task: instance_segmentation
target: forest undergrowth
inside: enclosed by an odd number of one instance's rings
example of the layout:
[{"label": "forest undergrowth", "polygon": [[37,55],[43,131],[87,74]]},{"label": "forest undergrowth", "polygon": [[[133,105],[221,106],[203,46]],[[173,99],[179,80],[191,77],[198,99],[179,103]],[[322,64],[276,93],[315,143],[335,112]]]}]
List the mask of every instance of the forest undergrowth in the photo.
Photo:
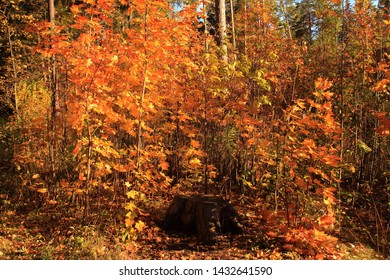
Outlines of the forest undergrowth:
[{"label": "forest undergrowth", "polygon": [[[68,212],[65,207],[54,207],[50,205],[45,205],[37,209],[29,209],[25,206],[5,204],[1,207],[0,248],[0,259],[6,260],[17,259],[23,260],[34,259],[53,259],[57,260],[82,259],[92,260],[101,259],[187,260],[191,259],[208,260],[231,259],[251,260],[256,259],[292,260],[307,259],[343,259],[347,260],[388,259],[388,255],[379,252],[369,236],[376,234],[367,217],[353,218],[349,216],[343,221],[344,227],[341,231],[333,233],[335,240],[335,250],[330,253],[320,248],[314,248],[318,254],[310,256],[309,251],[301,249],[307,247],[298,240],[292,239],[287,240],[282,234],[274,232],[278,227],[268,221],[272,211],[265,211],[260,215],[257,207],[246,207],[252,203],[259,203],[252,199],[241,199],[237,197],[236,209],[241,213],[247,213],[242,215],[245,232],[240,235],[220,235],[214,244],[204,244],[198,241],[196,236],[178,232],[166,231],[163,226],[168,203],[167,199],[153,199],[153,203],[146,207],[152,207],[144,218],[145,223],[149,225],[138,238],[136,242],[124,242],[121,238],[121,226],[124,213],[117,212],[117,215],[103,211],[85,221]],[[309,240],[313,237],[311,232],[301,240]],[[81,208],[78,216],[82,216]]]}]

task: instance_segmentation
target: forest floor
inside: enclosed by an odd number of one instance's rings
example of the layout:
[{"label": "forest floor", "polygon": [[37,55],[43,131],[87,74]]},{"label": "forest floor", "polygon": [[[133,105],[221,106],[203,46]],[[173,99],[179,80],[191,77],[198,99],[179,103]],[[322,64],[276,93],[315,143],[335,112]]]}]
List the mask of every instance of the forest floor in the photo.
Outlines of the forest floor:
[{"label": "forest floor", "polygon": [[[121,238],[121,225],[111,213],[103,212],[90,217],[88,223],[66,213],[65,209],[54,208],[48,205],[37,209],[28,209],[8,203],[4,203],[0,208],[0,259],[128,259],[165,259],[169,260],[180,259],[306,259],[298,251],[286,250],[280,238],[267,234],[268,228],[261,228],[261,222],[250,209],[246,209],[247,214],[245,216],[246,230],[244,234],[239,236],[219,236],[217,242],[213,245],[200,244],[194,236],[177,233],[167,232],[161,228],[161,224],[166,206],[157,207],[144,217],[148,223],[148,228],[133,242],[123,242]],[[347,233],[339,236],[334,253],[323,258],[326,259],[386,259],[387,257],[377,253],[372,247],[365,242],[359,241],[364,239],[361,233],[352,226],[352,222],[349,222],[349,228],[343,232]],[[162,201],[160,205],[165,205]]]}]

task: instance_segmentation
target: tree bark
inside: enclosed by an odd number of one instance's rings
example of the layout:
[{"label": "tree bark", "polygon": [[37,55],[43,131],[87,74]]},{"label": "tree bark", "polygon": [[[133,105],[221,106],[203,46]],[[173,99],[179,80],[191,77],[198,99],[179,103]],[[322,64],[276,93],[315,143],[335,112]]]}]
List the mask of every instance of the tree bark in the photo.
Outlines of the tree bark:
[{"label": "tree bark", "polygon": [[217,20],[217,25],[218,43],[222,53],[221,58],[223,61],[227,63],[228,61],[227,45],[226,40],[227,29],[226,20],[226,4],[225,0],[216,0],[215,3],[215,8]]},{"label": "tree bark", "polygon": [[49,8],[49,22],[54,23],[55,17],[55,11],[54,0],[50,0],[48,1],[49,3],[48,2]]}]

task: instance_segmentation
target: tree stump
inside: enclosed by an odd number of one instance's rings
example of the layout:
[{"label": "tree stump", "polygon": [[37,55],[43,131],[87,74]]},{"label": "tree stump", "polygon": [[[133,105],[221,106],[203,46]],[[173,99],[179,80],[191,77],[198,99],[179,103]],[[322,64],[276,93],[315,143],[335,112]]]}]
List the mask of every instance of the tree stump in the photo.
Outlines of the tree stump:
[{"label": "tree stump", "polygon": [[175,230],[189,233],[193,233],[197,235],[199,241],[207,243],[214,242],[219,233],[228,233],[239,234],[243,232],[243,228],[240,222],[240,218],[237,212],[229,202],[219,197],[209,196],[191,196],[177,195],[172,202],[167,211],[165,221],[166,230]]}]

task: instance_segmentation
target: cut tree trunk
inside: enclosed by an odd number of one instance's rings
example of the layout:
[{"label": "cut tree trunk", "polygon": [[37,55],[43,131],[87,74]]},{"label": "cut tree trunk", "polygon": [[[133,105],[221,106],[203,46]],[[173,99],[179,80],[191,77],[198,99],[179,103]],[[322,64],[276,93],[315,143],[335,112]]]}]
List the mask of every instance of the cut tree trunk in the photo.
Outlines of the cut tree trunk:
[{"label": "cut tree trunk", "polygon": [[228,233],[239,234],[243,232],[243,227],[240,222],[240,218],[237,212],[229,202],[219,197],[209,196],[191,196],[177,195],[167,210],[165,221],[166,230],[173,230],[196,234],[199,241],[207,243],[214,242],[219,233]]}]

